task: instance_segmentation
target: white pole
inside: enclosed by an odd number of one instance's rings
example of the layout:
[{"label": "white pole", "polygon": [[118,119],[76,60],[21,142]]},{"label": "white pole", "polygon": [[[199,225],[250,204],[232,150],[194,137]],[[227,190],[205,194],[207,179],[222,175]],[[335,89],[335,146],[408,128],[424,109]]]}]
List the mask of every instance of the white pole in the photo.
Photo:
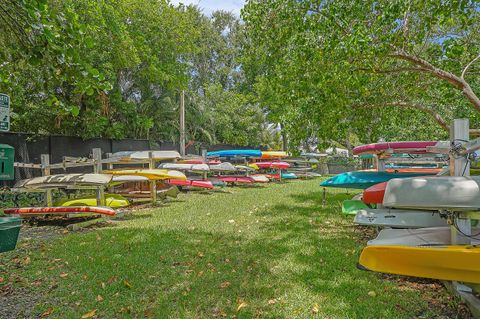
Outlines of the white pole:
[{"label": "white pole", "polygon": [[179,105],[180,117],[180,154],[182,157],[185,156],[185,116],[184,95],[184,90],[182,90],[180,96],[180,107]]}]

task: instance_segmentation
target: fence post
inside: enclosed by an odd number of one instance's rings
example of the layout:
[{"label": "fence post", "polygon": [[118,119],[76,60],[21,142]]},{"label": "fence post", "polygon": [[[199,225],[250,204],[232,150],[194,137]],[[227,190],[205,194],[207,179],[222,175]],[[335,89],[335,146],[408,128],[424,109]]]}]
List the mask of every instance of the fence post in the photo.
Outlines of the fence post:
[{"label": "fence post", "polygon": [[[48,154],[41,154],[41,156],[42,176],[47,176],[51,175],[50,164],[50,155]],[[46,193],[46,205],[50,207],[51,206],[53,205],[52,194],[52,190],[47,188]]]},{"label": "fence post", "polygon": [[[102,171],[102,161],[101,163],[102,158],[101,149],[99,148],[96,148],[92,149],[92,155],[94,162],[94,173],[100,174]],[[105,206],[105,197],[104,188],[105,187],[101,186],[96,189],[96,194],[97,206]]]}]

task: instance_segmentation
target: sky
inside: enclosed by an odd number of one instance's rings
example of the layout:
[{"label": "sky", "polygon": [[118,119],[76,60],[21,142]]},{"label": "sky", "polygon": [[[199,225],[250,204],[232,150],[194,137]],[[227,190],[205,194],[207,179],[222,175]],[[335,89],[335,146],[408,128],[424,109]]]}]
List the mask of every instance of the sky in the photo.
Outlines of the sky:
[{"label": "sky", "polygon": [[182,3],[186,5],[191,4],[195,4],[199,6],[203,11],[206,15],[210,15],[213,11],[218,10],[223,10],[232,12],[238,16],[240,15],[240,9],[245,5],[245,0],[170,0],[175,5]]}]

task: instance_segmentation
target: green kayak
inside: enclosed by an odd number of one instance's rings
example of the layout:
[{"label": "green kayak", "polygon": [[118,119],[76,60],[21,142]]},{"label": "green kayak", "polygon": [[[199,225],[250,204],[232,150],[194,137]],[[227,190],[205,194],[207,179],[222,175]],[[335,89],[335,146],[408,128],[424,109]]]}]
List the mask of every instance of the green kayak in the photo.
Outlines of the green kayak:
[{"label": "green kayak", "polygon": [[[54,206],[64,206],[62,207],[71,206],[97,206],[96,195],[89,195],[82,197],[71,199],[65,198],[57,200],[54,204]],[[129,201],[121,195],[117,194],[105,194],[105,202],[106,206],[113,208],[125,207],[130,205]]]},{"label": "green kayak", "polygon": [[360,200],[345,200],[342,204],[342,213],[346,215],[356,215],[358,211],[362,209],[366,209],[371,208],[368,206]]}]

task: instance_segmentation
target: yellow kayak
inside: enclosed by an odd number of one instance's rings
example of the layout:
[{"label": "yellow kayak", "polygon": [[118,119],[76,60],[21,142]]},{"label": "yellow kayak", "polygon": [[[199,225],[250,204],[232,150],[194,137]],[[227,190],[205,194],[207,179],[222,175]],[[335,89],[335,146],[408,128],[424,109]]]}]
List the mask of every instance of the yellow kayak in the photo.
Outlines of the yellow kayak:
[{"label": "yellow kayak", "polygon": [[[72,199],[66,199],[66,198],[58,200],[54,203],[54,206],[60,206],[64,207],[75,206],[97,206],[96,195],[91,195]],[[105,194],[105,206],[113,208],[125,207],[130,205],[129,201],[124,197],[118,194]]]},{"label": "yellow kayak", "polygon": [[363,269],[379,272],[402,275],[435,279],[480,284],[480,247],[474,246],[450,245],[446,246],[413,247],[409,246],[368,246],[362,250],[359,262],[359,267]]},{"label": "yellow kayak", "polygon": [[286,157],[289,155],[284,151],[262,151],[261,159],[267,159],[282,158]]},{"label": "yellow kayak", "polygon": [[109,170],[104,172],[113,175],[117,175],[142,176],[147,178],[150,180],[164,180],[171,179],[182,180],[186,180],[187,178],[183,173],[175,170],[161,169],[120,169],[116,170]]}]

